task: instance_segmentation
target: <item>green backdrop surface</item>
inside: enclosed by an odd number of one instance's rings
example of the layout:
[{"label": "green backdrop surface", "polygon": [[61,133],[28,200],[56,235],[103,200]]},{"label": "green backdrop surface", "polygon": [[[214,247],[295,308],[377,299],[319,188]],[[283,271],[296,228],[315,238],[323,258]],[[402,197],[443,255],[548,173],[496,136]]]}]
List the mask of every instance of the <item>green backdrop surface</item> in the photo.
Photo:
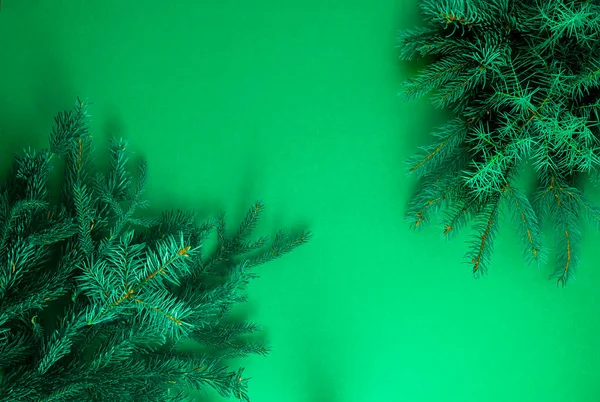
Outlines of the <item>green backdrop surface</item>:
[{"label": "green backdrop surface", "polygon": [[[260,278],[251,284],[249,301],[238,314],[261,324],[274,352],[244,360],[253,402],[476,401],[600,401],[600,369],[598,235],[587,229],[578,280],[559,290],[547,278],[551,267],[527,268],[521,258],[521,248],[507,225],[499,234],[489,276],[474,281],[462,259],[465,236],[452,243],[444,242],[436,228],[414,234],[403,220],[404,208],[416,184],[404,176],[404,160],[429,140],[428,133],[447,117],[424,100],[406,104],[398,96],[401,82],[415,70],[397,59],[396,32],[421,23],[416,0],[235,1],[3,0],[0,15],[0,166],[4,175],[12,154],[28,145],[45,146],[55,112],[72,106],[76,95],[90,98],[99,161],[107,154],[105,146],[112,135],[127,137],[137,153],[148,159],[150,171],[149,194],[153,212],[168,208],[196,208],[204,215],[227,210],[231,221],[240,218],[253,200],[263,199],[267,208],[260,230],[266,233],[278,227],[309,227],[315,234],[313,241],[287,257],[259,268]],[[219,400],[210,392],[203,400]]]}]

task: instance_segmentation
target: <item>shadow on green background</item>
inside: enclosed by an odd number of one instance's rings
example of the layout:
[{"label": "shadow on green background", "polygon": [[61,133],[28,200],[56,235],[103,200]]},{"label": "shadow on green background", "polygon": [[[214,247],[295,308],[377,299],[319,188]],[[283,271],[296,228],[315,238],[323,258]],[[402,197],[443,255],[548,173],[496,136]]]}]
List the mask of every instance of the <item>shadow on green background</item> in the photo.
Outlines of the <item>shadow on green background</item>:
[{"label": "shadow on green background", "polygon": [[[254,357],[241,361],[251,379],[250,390],[253,402],[476,401],[598,401],[600,359],[598,301],[597,234],[587,230],[578,280],[565,289],[557,289],[546,279],[551,268],[526,269],[510,227],[501,230],[489,276],[474,282],[462,260],[465,236],[453,243],[444,243],[435,227],[418,234],[409,231],[402,215],[415,183],[404,176],[404,160],[429,140],[429,132],[447,117],[423,100],[405,105],[398,96],[401,82],[416,69],[397,60],[396,31],[421,24],[416,0],[275,2],[263,1],[247,5],[232,1],[198,2],[43,0],[4,0],[0,17],[3,59],[0,69],[0,166],[4,175],[11,155],[27,145],[45,146],[55,112],[70,107],[78,94],[92,100],[93,128],[100,163],[111,135],[125,136],[150,165],[148,196],[154,212],[167,208],[196,208],[201,217],[226,210],[232,223],[239,220],[253,200],[264,199],[267,209],[260,231],[267,233],[279,227],[311,227],[315,239],[288,257],[259,268],[260,278],[249,287],[250,299],[239,314],[262,325],[274,351],[267,357]],[[201,400],[219,400],[211,393]]]}]

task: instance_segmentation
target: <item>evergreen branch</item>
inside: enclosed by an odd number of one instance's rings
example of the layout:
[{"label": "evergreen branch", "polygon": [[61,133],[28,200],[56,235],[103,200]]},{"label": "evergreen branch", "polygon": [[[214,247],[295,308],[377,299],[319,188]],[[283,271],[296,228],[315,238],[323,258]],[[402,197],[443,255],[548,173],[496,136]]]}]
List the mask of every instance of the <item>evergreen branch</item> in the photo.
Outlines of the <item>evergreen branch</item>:
[{"label": "evergreen branch", "polygon": [[441,25],[445,28],[449,25],[470,25],[480,22],[477,10],[477,2],[472,2],[453,0],[448,0],[443,3],[435,0],[423,0],[420,4],[422,10],[425,15],[430,15],[432,23]]},{"label": "evergreen branch", "polygon": [[407,161],[407,165],[410,166],[408,173],[416,173],[418,177],[422,177],[425,171],[433,170],[456,152],[456,148],[460,146],[464,140],[467,132],[467,127],[463,121],[459,119],[453,119],[433,134],[440,138],[440,142],[427,147],[422,147],[425,156],[417,155]]},{"label": "evergreen branch", "polygon": [[422,57],[428,54],[434,54],[442,52],[445,44],[443,41],[435,42],[432,46],[431,44],[435,39],[436,30],[431,28],[423,27],[419,27],[401,31],[397,38],[398,43],[401,43],[400,50],[400,58],[404,60],[412,60],[418,52],[420,57]]},{"label": "evergreen branch", "polygon": [[[240,258],[244,261],[246,269],[266,263],[283,255],[294,249],[298,246],[307,242],[311,236],[310,232],[302,233],[292,238],[281,230],[276,236],[271,245],[271,251],[266,251],[256,256],[247,257],[241,258],[245,254],[263,248],[268,240],[268,237],[264,236],[254,241],[244,241],[254,228],[263,207],[260,201],[253,205],[247,213],[240,226],[237,233],[231,238],[227,235],[226,226],[226,219],[224,214],[220,214],[216,220],[217,242],[217,252],[205,263],[200,265],[201,273],[199,274],[204,275],[212,271],[214,274],[225,276],[231,274],[231,270],[236,268],[236,259]],[[208,229],[212,228],[212,224],[208,224]],[[220,270],[214,271],[218,265]]]},{"label": "evergreen branch", "polygon": [[593,7],[588,1],[588,4],[578,9],[573,8],[573,2],[568,5],[564,2],[555,0],[543,3],[543,6],[539,6],[538,11],[539,15],[540,31],[548,34],[547,40],[541,42],[539,48],[547,48],[551,50],[558,46],[560,40],[565,37],[575,37],[577,41],[591,41],[598,33],[593,30],[593,27],[597,27],[600,21],[598,17],[598,6]]},{"label": "evergreen branch", "polygon": [[133,225],[135,225],[140,226],[146,228],[150,228],[156,225],[160,221],[160,217],[149,217],[137,218],[131,217],[127,220]]},{"label": "evergreen branch", "polygon": [[55,391],[46,396],[40,396],[40,402],[64,402],[76,400],[80,400],[80,399],[85,388],[82,384],[75,384],[71,383],[57,388]]},{"label": "evergreen branch", "polygon": [[578,75],[573,77],[573,82],[568,86],[571,91],[571,96],[581,99],[600,86],[600,66],[596,63],[598,62],[594,62]]},{"label": "evergreen branch", "polygon": [[476,196],[483,196],[492,193],[500,192],[506,183],[506,176],[509,162],[509,156],[505,155],[502,151],[498,151],[495,155],[490,155],[488,159],[481,162],[473,161],[469,170],[463,172],[463,179]]},{"label": "evergreen branch", "polygon": [[248,356],[253,355],[267,356],[271,351],[270,347],[262,343],[250,343],[244,342],[240,344],[235,343],[231,342],[225,342],[225,348],[219,350],[222,355],[224,359],[232,359],[243,358]]},{"label": "evergreen branch", "polygon": [[466,255],[470,264],[472,264],[473,276],[478,277],[486,273],[488,267],[494,239],[498,229],[498,210],[500,197],[496,195],[493,200],[488,204],[478,217],[481,220],[477,221],[474,228],[478,232],[470,243],[470,249]]},{"label": "evergreen branch", "polygon": [[105,302],[110,299],[115,297],[116,290],[114,286],[115,280],[113,272],[109,270],[107,262],[102,260],[94,261],[94,257],[90,256],[83,262],[82,271],[78,278],[78,288],[81,292],[85,292],[86,296],[98,302]]},{"label": "evergreen branch", "polygon": [[[500,196],[505,200],[513,218],[518,223],[528,262],[537,261],[543,247],[537,235],[537,213],[541,212],[554,222],[561,249],[561,266],[570,265],[567,274],[557,274],[565,284],[576,264],[579,223],[574,220],[580,216],[597,225],[598,210],[569,187],[588,174],[596,178],[600,165],[600,66],[595,55],[600,51],[597,39],[600,32],[600,5],[590,1],[578,2],[551,0],[534,4],[504,0],[427,0],[420,3],[428,23],[427,28],[408,29],[399,35],[400,56],[409,60],[427,56],[427,65],[416,76],[406,81],[406,98],[410,99],[433,92],[432,105],[450,109],[466,126],[459,141],[452,143],[449,136],[425,149],[425,155],[415,155],[410,162],[424,183],[409,204],[409,215],[420,227],[447,206],[450,212],[444,234],[455,233],[453,226],[464,227]],[[513,179],[526,162],[531,162],[541,187],[536,197],[542,197],[549,188],[548,196],[535,211],[525,195],[511,192]],[[456,193],[449,197],[434,190],[434,180],[442,180],[446,175],[457,176]],[[488,222],[492,233],[496,224],[493,219],[479,222],[479,230],[485,234]],[[544,208],[555,210],[558,215],[550,215]],[[558,200],[568,203],[568,208],[559,205]],[[551,180],[562,184],[552,187]],[[470,195],[475,197],[471,210]]]},{"label": "evergreen branch", "polygon": [[184,378],[186,385],[193,386],[194,388],[201,389],[207,386],[211,387],[223,397],[235,397],[241,401],[248,402],[250,401],[247,387],[249,378],[243,378],[243,367],[235,371],[228,371],[228,367],[222,366],[218,361],[205,359],[202,364],[198,364],[195,368],[188,365],[188,370]]},{"label": "evergreen branch", "polygon": [[77,98],[76,108],[72,111],[60,112],[55,118],[55,125],[50,135],[50,153],[62,155],[66,153],[70,148],[73,142],[81,140],[84,136],[88,135],[88,125],[89,115],[87,109],[88,103]]},{"label": "evergreen branch", "polygon": [[36,365],[38,374],[43,375],[46,373],[62,358],[70,353],[72,345],[79,330],[84,324],[80,316],[74,311],[69,311],[60,322],[59,328],[55,331],[52,334],[42,346],[41,355]]},{"label": "evergreen branch", "polygon": [[258,220],[264,208],[262,201],[257,201],[249,210],[246,215],[239,228],[235,238],[233,242],[238,243],[246,239],[247,236],[250,235],[256,226]]},{"label": "evergreen branch", "polygon": [[110,270],[118,276],[118,283],[115,283],[115,288],[125,291],[129,290],[131,286],[136,280],[136,273],[143,269],[144,263],[146,246],[144,243],[140,244],[133,243],[134,231],[128,231],[120,238],[120,242],[107,251],[106,256],[107,261],[111,264]]},{"label": "evergreen branch", "polygon": [[226,324],[222,323],[218,323],[208,326],[205,328],[200,328],[196,329],[196,334],[198,337],[198,341],[210,345],[220,345],[226,342],[231,341],[235,338],[241,335],[258,332],[260,330],[257,324],[249,322],[242,323],[230,323]]},{"label": "evergreen branch", "polygon": [[277,233],[271,246],[271,250],[262,253],[256,257],[248,259],[246,267],[251,268],[260,265],[278,258],[300,246],[307,243],[312,238],[312,233],[308,231],[293,235],[281,231]]},{"label": "evergreen branch", "polygon": [[[148,249],[145,255],[146,262],[136,277],[137,284],[131,284],[129,288],[117,293],[113,293],[109,295],[111,302],[107,307],[103,307],[96,315],[90,316],[86,325],[92,325],[112,310],[119,306],[124,302],[137,301],[137,294],[152,281],[159,280],[164,277],[170,282],[176,285],[180,285],[179,277],[190,273],[187,264],[177,264],[177,261],[187,257],[195,251],[188,246],[183,246],[183,238],[181,238],[181,245],[177,244],[171,236],[165,241],[157,242],[158,253]],[[90,288],[83,287],[81,291],[85,291]]]},{"label": "evergreen branch", "polygon": [[38,278],[25,286],[21,287],[18,292],[14,292],[8,293],[10,300],[6,295],[0,311],[0,326],[7,322],[21,317],[30,311],[42,310],[46,306],[48,302],[57,299],[65,294],[68,289],[65,283],[69,275],[69,270],[62,268],[55,274],[46,272]]},{"label": "evergreen branch", "polygon": [[216,227],[218,247],[224,251],[220,251],[223,252],[227,249],[228,245],[227,237],[226,232],[226,218],[224,213],[218,214],[217,220]]},{"label": "evergreen branch", "polygon": [[74,188],[74,199],[77,216],[78,230],[78,236],[79,244],[84,254],[89,255],[92,253],[94,248],[91,235],[91,231],[93,230],[94,220],[92,209],[92,203],[91,196],[84,185],[76,184]]},{"label": "evergreen branch", "polygon": [[[309,240],[309,232],[294,236],[280,233],[274,238],[269,251],[265,251],[268,236],[250,238],[264,207],[260,201],[251,207],[234,235],[227,237],[224,218],[216,223],[220,248],[209,259],[202,255],[203,242],[216,224],[212,220],[198,225],[194,213],[165,213],[160,217],[136,217],[134,212],[149,205],[142,197],[147,182],[145,161],[140,163],[137,184],[127,174],[127,143],[121,139],[112,141],[108,175],[95,172],[91,162],[92,141],[87,128],[88,115],[85,103],[79,101],[74,111],[58,114],[50,140],[50,151],[38,152],[27,150],[16,159],[9,179],[0,188],[0,402],[25,401],[178,401],[191,399],[187,388],[213,388],[222,395],[248,401],[247,379],[242,377],[242,368],[232,372],[222,363],[225,359],[269,352],[267,346],[236,337],[257,329],[254,324],[222,324],[233,306],[247,299],[242,289],[257,275],[248,271],[249,267],[280,257]],[[51,199],[48,184],[52,155],[66,155],[65,171],[60,200]],[[187,340],[214,345],[210,360],[196,352],[187,356],[174,349]],[[59,320],[56,328],[45,323],[56,316]],[[57,313],[54,303],[65,310]]]},{"label": "evergreen branch", "polygon": [[575,268],[578,264],[579,249],[576,249],[577,245],[581,240],[581,234],[577,231],[577,227],[575,226],[570,228],[565,227],[561,227],[562,235],[557,237],[556,249],[563,251],[558,256],[555,271],[549,276],[553,279],[556,279],[558,285],[566,286],[567,282],[574,277]]},{"label": "evergreen branch", "polygon": [[38,263],[45,257],[41,252],[35,253],[35,249],[34,245],[26,241],[28,239],[17,238],[11,248],[6,251],[7,259],[6,264],[0,271],[0,300],[9,291],[14,287],[18,286],[20,281],[22,281],[25,275],[36,268]]},{"label": "evergreen branch", "polygon": [[0,402],[29,401],[37,399],[37,391],[40,387],[41,378],[35,373],[31,371],[26,371],[23,366],[19,369],[5,374],[0,383]]},{"label": "evergreen branch", "polygon": [[442,208],[448,197],[448,193],[452,192],[451,182],[449,183],[449,177],[442,178],[438,176],[435,180],[423,180],[420,190],[412,199],[405,215],[405,219],[410,223],[412,229],[420,230],[427,226],[431,223],[431,211],[435,213]]},{"label": "evergreen branch", "polygon": [[110,166],[109,175],[107,181],[107,193],[111,195],[111,197],[117,201],[120,201],[125,199],[131,184],[131,179],[127,173],[126,166],[128,161],[127,152],[128,144],[126,140],[113,138],[110,145]]},{"label": "evergreen branch", "polygon": [[153,288],[151,292],[144,292],[143,295],[133,296],[132,299],[135,307],[139,308],[143,318],[148,326],[152,328],[161,328],[160,332],[165,331],[171,337],[176,337],[194,326],[186,320],[191,316],[192,308],[183,301],[177,298],[166,291]]},{"label": "evergreen branch", "polygon": [[472,68],[465,69],[464,73],[448,81],[444,87],[440,86],[435,93],[432,103],[436,108],[442,108],[459,100],[468,92],[476,89],[480,83],[485,83],[487,71],[483,65],[474,65],[474,61],[467,64]]},{"label": "evergreen branch", "polygon": [[47,179],[51,170],[50,159],[51,154],[48,152],[42,152],[38,153],[30,148],[24,151],[24,155],[15,157],[17,166],[16,177],[24,182],[24,199],[29,200],[44,200],[47,196]]},{"label": "evergreen branch", "polygon": [[459,76],[468,64],[467,62],[459,63],[453,57],[448,57],[431,66],[414,79],[407,80],[404,85],[403,95],[406,100],[410,100],[422,96],[452,80]]},{"label": "evergreen branch", "polygon": [[549,183],[541,183],[535,199],[538,209],[546,212],[546,217],[550,219],[555,231],[556,247],[560,252],[557,257],[555,269],[551,277],[557,280],[557,284],[565,286],[570,279],[573,278],[578,263],[579,251],[581,240],[579,220],[579,212],[585,204],[582,203],[583,196],[579,190],[560,182],[556,177],[552,176]]},{"label": "evergreen branch", "polygon": [[90,369],[95,372],[114,365],[119,365],[124,363],[128,360],[133,358],[134,353],[139,352],[139,348],[135,344],[131,342],[130,337],[135,334],[128,333],[123,331],[124,332],[110,334],[110,335],[99,347],[94,350],[94,354],[89,365]]},{"label": "evergreen branch", "polygon": [[198,249],[192,249],[190,245],[185,245],[182,233],[178,244],[171,235],[162,241],[157,242],[156,247],[156,252],[148,250],[146,254],[147,263],[141,273],[142,275],[138,284],[131,289],[136,292],[149,282],[155,278],[164,278],[175,285],[181,285],[179,278],[190,274],[189,265],[184,261]]},{"label": "evergreen branch", "polygon": [[64,183],[61,190],[61,196],[64,206],[70,211],[76,209],[75,202],[75,188],[82,186],[91,188],[93,184],[88,177],[91,166],[92,140],[91,136],[80,137],[77,141],[70,142],[66,154]]},{"label": "evergreen branch", "polygon": [[538,219],[527,197],[518,190],[509,184],[507,184],[502,191],[504,197],[509,205],[509,209],[512,213],[513,221],[519,229],[518,232],[521,236],[525,246],[523,254],[529,264],[545,259],[543,253],[542,238],[541,231],[538,224]]},{"label": "evergreen branch", "polygon": [[19,226],[17,223],[20,218],[28,214],[32,214],[36,211],[47,208],[47,203],[39,200],[29,200],[31,201],[20,200],[14,204],[4,218],[2,225],[2,229],[0,239],[0,255],[5,259],[9,240],[11,235],[16,235],[24,230],[24,228]]},{"label": "evergreen branch", "polygon": [[[72,218],[60,217],[62,218],[57,219],[50,223],[48,227],[30,235],[29,240],[32,244],[37,246],[54,244],[68,239],[78,232],[78,227]],[[50,215],[48,215],[47,220],[50,221]]]},{"label": "evergreen branch", "polygon": [[31,339],[21,332],[20,334],[0,334],[0,370],[3,370],[13,365],[22,364],[27,357],[33,350]]},{"label": "evergreen branch", "polygon": [[443,223],[443,236],[449,240],[457,236],[473,217],[473,214],[477,212],[479,207],[479,203],[477,197],[471,196],[467,198],[459,198],[450,204],[448,210],[446,211]]}]

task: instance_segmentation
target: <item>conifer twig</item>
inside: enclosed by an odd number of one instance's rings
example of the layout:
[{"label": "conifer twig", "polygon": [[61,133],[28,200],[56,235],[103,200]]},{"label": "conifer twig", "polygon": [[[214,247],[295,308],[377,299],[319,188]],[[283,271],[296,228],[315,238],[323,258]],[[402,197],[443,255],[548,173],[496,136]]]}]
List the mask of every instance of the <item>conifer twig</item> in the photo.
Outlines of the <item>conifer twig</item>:
[{"label": "conifer twig", "polygon": [[[524,0],[424,0],[420,5],[428,23],[426,27],[406,30],[399,35],[400,56],[405,60],[427,57],[429,62],[417,76],[406,81],[404,95],[408,99],[431,94],[434,107],[451,109],[456,116],[437,130],[440,140],[409,160],[409,173],[416,173],[422,184],[406,211],[406,218],[420,228],[435,215],[446,210],[450,211],[443,223],[444,237],[450,237],[462,227],[474,222],[479,233],[467,257],[476,272],[485,273],[493,246],[494,234],[497,230],[500,202],[509,209],[524,244],[524,257],[529,264],[546,258],[539,227],[546,219],[554,222],[558,266],[552,276],[563,286],[573,277],[578,264],[582,218],[599,228],[600,210],[583,196],[583,174],[597,174],[600,163],[600,67],[595,56],[600,49],[597,40],[600,34],[600,3],[553,0],[532,3]],[[537,174],[538,188],[533,198],[518,188],[519,175],[530,162]],[[465,121],[461,128],[456,124]]]}]

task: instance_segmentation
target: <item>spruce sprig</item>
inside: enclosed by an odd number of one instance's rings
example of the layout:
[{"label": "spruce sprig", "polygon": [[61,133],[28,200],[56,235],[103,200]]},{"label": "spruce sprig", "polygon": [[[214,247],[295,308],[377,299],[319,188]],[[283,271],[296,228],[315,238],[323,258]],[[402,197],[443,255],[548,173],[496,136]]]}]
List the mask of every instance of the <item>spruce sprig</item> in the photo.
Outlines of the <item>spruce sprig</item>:
[{"label": "spruce sprig", "polygon": [[[245,287],[256,275],[253,268],[283,255],[308,241],[311,232],[294,233],[278,232],[272,242],[266,237],[251,238],[265,206],[259,201],[250,208],[235,233],[230,234],[223,214],[200,224],[194,212],[166,211],[160,216],[135,216],[149,204],[144,197],[147,175],[146,162],[139,162],[137,178],[128,172],[129,144],[120,138],[110,142],[109,171],[101,174],[94,166],[92,156],[93,145],[89,130],[88,104],[78,99],[74,110],[59,113],[50,136],[50,149],[40,152],[29,150],[16,157],[9,179],[0,186],[0,401],[181,401],[190,399],[189,390],[213,388],[222,396],[248,401],[248,379],[243,377],[243,369],[231,370],[226,359],[269,353],[268,345],[248,339],[245,335],[259,330],[255,323],[230,323],[227,314],[235,305],[246,300]],[[66,160],[59,200],[52,199],[49,194],[49,177],[53,157]],[[203,352],[183,352],[179,346],[191,341],[201,344]],[[205,242],[215,231],[218,245],[214,252],[208,252]]]},{"label": "spruce sprig", "polygon": [[[563,287],[573,277],[578,265],[581,242],[581,225],[585,219],[597,226],[598,208],[583,196],[583,184],[587,175],[596,176],[600,162],[599,132],[600,66],[595,56],[600,49],[600,5],[594,2],[501,0],[423,0],[421,8],[427,20],[426,26],[402,31],[399,36],[400,57],[405,60],[425,58],[430,62],[417,76],[406,81],[403,94],[407,101],[430,93],[434,107],[449,109],[455,116],[435,132],[436,141],[408,160],[408,173],[413,174],[421,181],[418,192],[410,202],[406,217],[415,228],[421,228],[445,209],[449,212],[442,215],[444,236],[450,236],[472,222],[477,235],[472,240],[467,257],[475,275],[487,272],[502,211],[507,208],[525,246],[526,261],[532,264],[546,259],[539,225],[549,219],[555,231],[556,265],[552,277]],[[529,196],[516,185],[527,163],[534,167],[537,177],[535,196]]]}]

